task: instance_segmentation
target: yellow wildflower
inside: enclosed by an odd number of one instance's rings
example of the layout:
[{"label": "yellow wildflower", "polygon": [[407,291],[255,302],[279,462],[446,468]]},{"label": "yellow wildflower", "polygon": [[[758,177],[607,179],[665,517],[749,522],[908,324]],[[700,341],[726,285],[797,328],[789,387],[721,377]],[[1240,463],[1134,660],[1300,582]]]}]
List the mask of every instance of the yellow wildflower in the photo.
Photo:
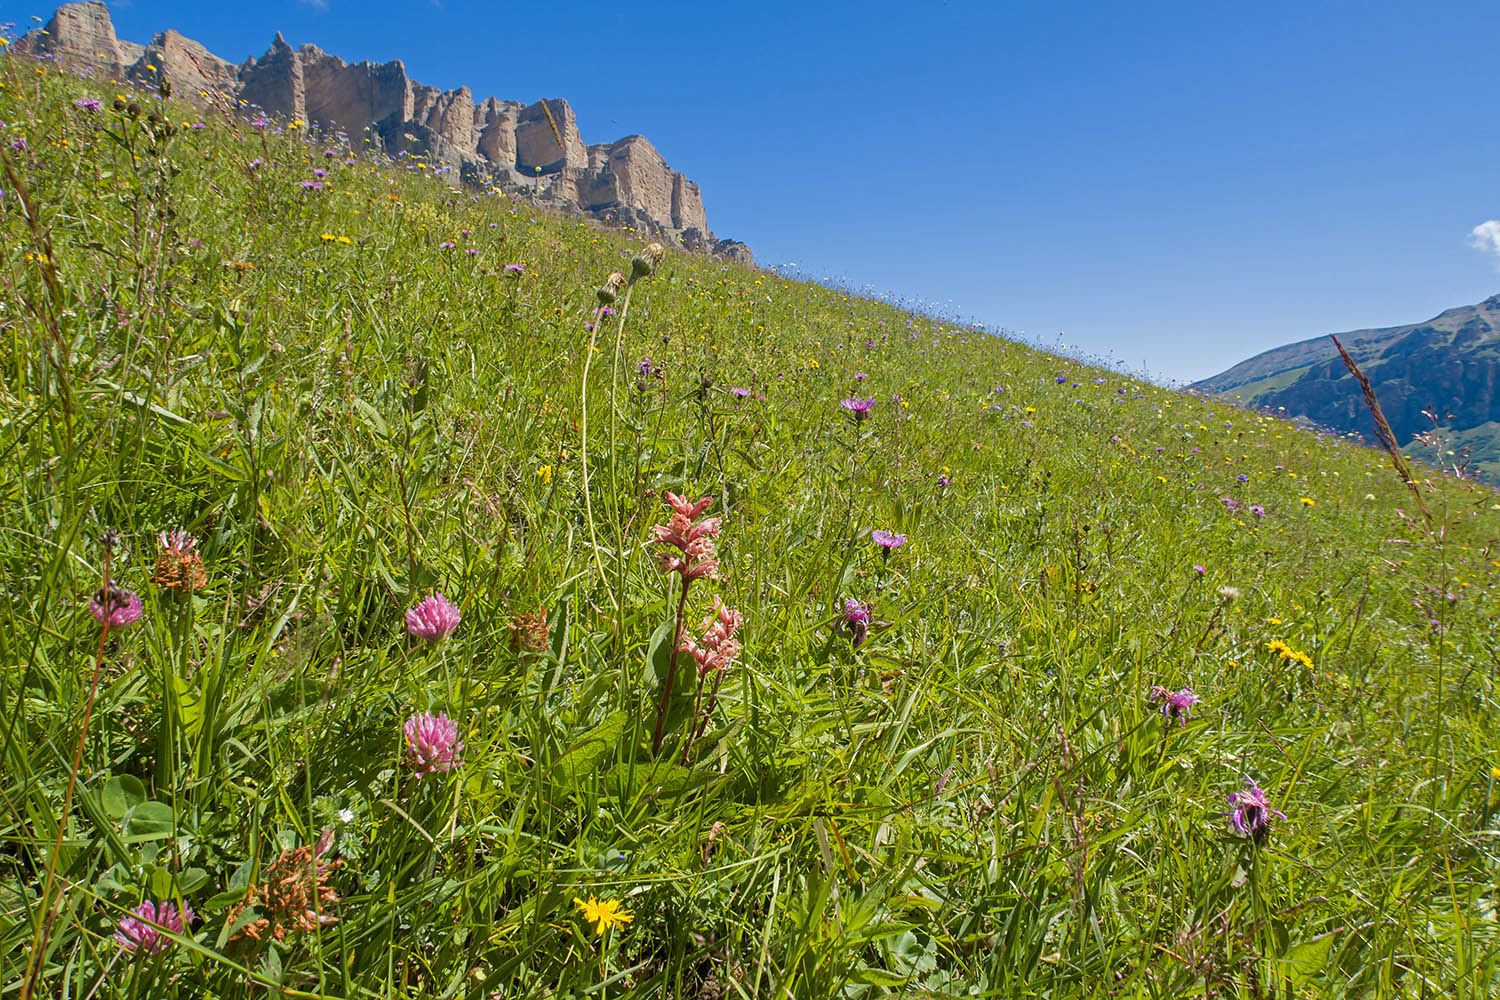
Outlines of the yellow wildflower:
[{"label": "yellow wildflower", "polygon": [[582,912],[584,920],[595,924],[596,935],[602,937],[606,931],[615,926],[623,926],[633,920],[633,914],[623,908],[620,900],[599,900],[591,894],[587,901],[575,897],[573,901]]},{"label": "yellow wildflower", "polygon": [[1315,500],[1311,498],[1307,497],[1301,497],[1300,502],[1304,505],[1310,507],[1315,505]]},{"label": "yellow wildflower", "polygon": [[553,470],[551,465],[547,464],[536,469],[536,475],[541,479],[544,484],[550,484],[552,480]]}]

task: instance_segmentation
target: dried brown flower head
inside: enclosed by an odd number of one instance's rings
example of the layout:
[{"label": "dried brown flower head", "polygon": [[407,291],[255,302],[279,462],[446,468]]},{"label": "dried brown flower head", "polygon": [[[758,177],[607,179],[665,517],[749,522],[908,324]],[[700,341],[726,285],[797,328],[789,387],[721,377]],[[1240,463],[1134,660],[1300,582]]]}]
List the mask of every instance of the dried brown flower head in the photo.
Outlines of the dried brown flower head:
[{"label": "dried brown flower head", "polygon": [[231,941],[253,940],[262,942],[267,934],[281,942],[293,931],[307,932],[334,923],[338,918],[326,911],[340,900],[326,880],[340,862],[322,860],[332,845],[333,830],[324,830],[315,846],[304,846],[282,852],[266,871],[262,882],[249,888],[244,902],[233,907],[228,914],[229,925],[235,924],[246,909],[253,907],[259,916],[238,929],[231,937]]},{"label": "dried brown flower head", "polygon": [[518,615],[507,624],[511,632],[511,648],[516,651],[539,652],[547,648],[549,638],[548,609],[544,606],[535,613]]},{"label": "dried brown flower head", "polygon": [[652,242],[633,257],[631,264],[631,281],[654,274],[665,258],[665,248],[660,242]]},{"label": "dried brown flower head", "polygon": [[182,530],[163,532],[159,535],[160,548],[155,562],[151,579],[154,584],[163,589],[188,594],[201,588],[207,583],[207,576],[200,557],[196,551],[196,541],[193,536]]},{"label": "dried brown flower head", "polygon": [[625,283],[625,276],[620,272],[616,271],[611,273],[599,288],[596,293],[600,306],[609,305],[615,302]]}]

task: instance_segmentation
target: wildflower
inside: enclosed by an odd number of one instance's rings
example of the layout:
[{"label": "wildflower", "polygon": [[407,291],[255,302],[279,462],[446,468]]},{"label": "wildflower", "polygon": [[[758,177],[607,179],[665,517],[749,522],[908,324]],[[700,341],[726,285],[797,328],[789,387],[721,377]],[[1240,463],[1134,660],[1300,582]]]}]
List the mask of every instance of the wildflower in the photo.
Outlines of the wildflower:
[{"label": "wildflower", "polygon": [[1249,478],[1247,474],[1240,473],[1236,478],[1238,482],[1242,484],[1247,483]]},{"label": "wildflower", "polygon": [[665,258],[665,248],[660,242],[653,242],[643,249],[633,257],[631,264],[631,281],[654,274]]},{"label": "wildflower", "polygon": [[322,190],[324,185],[320,182],[315,180],[305,180],[301,182],[301,186],[304,190],[313,191]]},{"label": "wildflower", "polygon": [[1159,702],[1163,715],[1169,726],[1175,720],[1185,727],[1191,707],[1202,700],[1190,689],[1186,688],[1173,692],[1159,685],[1151,686],[1149,697],[1154,702]]},{"label": "wildflower", "polygon": [[638,366],[639,371],[642,378],[646,378],[650,376],[655,369],[652,362],[649,357],[643,359]]},{"label": "wildflower", "polygon": [[850,635],[853,647],[857,649],[868,639],[868,631],[873,619],[868,605],[849,597],[845,602],[844,610],[839,623],[840,631],[847,631]]},{"label": "wildflower", "polygon": [[623,908],[622,901],[610,899],[600,900],[591,894],[587,901],[574,897],[574,904],[581,910],[584,921],[595,925],[596,936],[602,937],[606,931],[616,926],[623,926],[633,920],[633,914]]},{"label": "wildflower", "polygon": [[883,554],[888,554],[892,550],[905,544],[908,540],[905,535],[896,533],[882,529],[874,529],[871,534],[872,540],[884,550]]},{"label": "wildflower", "polygon": [[717,578],[718,560],[714,542],[723,520],[717,517],[697,519],[713,503],[713,497],[706,496],[693,503],[667,490],[663,496],[672,510],[668,525],[655,526],[656,542],[670,548],[658,553],[658,568],[663,573],[678,573],[683,577],[684,586],[701,577]]},{"label": "wildflower", "polygon": [[1196,576],[1201,577],[1206,574],[1206,566],[1199,564],[1195,564],[1192,568]]},{"label": "wildflower", "polygon": [[1311,507],[1315,505],[1315,501],[1313,498],[1305,497],[1301,497],[1300,501],[1304,506]]},{"label": "wildflower", "polygon": [[856,397],[842,399],[840,405],[854,415],[857,422],[865,419],[876,401],[873,397],[864,398]]},{"label": "wildflower", "polygon": [[327,170],[323,168],[315,168],[312,172],[314,177],[320,179],[326,178],[328,174]]},{"label": "wildflower", "polygon": [[124,951],[135,953],[158,953],[176,943],[164,935],[163,930],[180,936],[196,917],[190,907],[184,905],[180,913],[172,902],[164,902],[158,905],[146,900],[121,919],[115,932],[114,939]]},{"label": "wildflower", "polygon": [[101,587],[92,597],[90,603],[90,611],[96,621],[109,627],[122,627],[140,620],[143,614],[143,605],[138,595],[111,581],[107,589]]},{"label": "wildflower", "polygon": [[264,166],[264,159],[258,157],[248,162],[247,168],[252,171],[257,171]]},{"label": "wildflower", "polygon": [[936,481],[936,485],[941,488],[945,488],[951,485],[951,480],[949,476],[945,474],[941,474]]},{"label": "wildflower", "polygon": [[451,241],[445,241],[439,244],[439,249],[452,249],[457,245]]},{"label": "wildflower", "polygon": [[1257,845],[1263,844],[1269,835],[1272,814],[1285,822],[1287,816],[1272,808],[1266,792],[1258,787],[1253,780],[1246,778],[1244,782],[1247,788],[1242,791],[1231,793],[1228,799],[1233,811],[1228,814],[1237,832],[1242,836],[1251,838]]},{"label": "wildflower", "polygon": [[617,298],[625,283],[625,276],[620,272],[616,271],[611,273],[596,291],[596,297],[601,306],[612,304]]},{"label": "wildflower", "polygon": [[536,470],[537,477],[545,484],[550,485],[553,475],[553,470],[551,464],[547,464],[540,467]]},{"label": "wildflower", "polygon": [[739,387],[731,387],[730,392],[737,397],[742,399],[752,395],[751,390]]},{"label": "wildflower", "polygon": [[1062,385],[1067,383],[1068,378],[1065,374],[1056,376],[1056,384]]},{"label": "wildflower", "polygon": [[454,770],[459,764],[458,756],[463,748],[456,722],[443,713],[436,715],[423,713],[409,718],[403,725],[403,733],[407,746],[407,762],[420,777],[433,773]]},{"label": "wildflower", "polygon": [[179,528],[169,533],[164,531],[159,534],[160,549],[155,562],[151,578],[152,582],[163,589],[187,593],[191,593],[203,587],[207,579],[201,558],[196,551],[196,538]]},{"label": "wildflower", "polygon": [[549,635],[548,610],[544,605],[538,612],[518,615],[507,624],[511,632],[511,648],[516,651],[523,649],[529,652],[539,652],[547,648]]},{"label": "wildflower", "polygon": [[74,107],[80,110],[92,112],[97,112],[101,110],[102,105],[99,99],[91,97],[81,97],[74,101]]},{"label": "wildflower", "polygon": [[1249,513],[1257,519],[1263,519],[1265,516],[1265,508],[1260,505],[1250,505],[1248,508]]},{"label": "wildflower", "polygon": [[248,938],[258,941],[269,931],[276,940],[283,941],[291,931],[307,932],[336,922],[338,918],[325,911],[340,900],[327,881],[331,873],[340,863],[322,860],[333,844],[334,833],[331,829],[323,831],[315,846],[305,846],[283,851],[266,870],[263,883],[250,887],[243,902],[230,909],[226,920],[233,927],[247,908],[254,908],[260,916],[245,923],[232,935],[231,940]]},{"label": "wildflower", "polygon": [[451,634],[460,622],[460,611],[439,591],[428,597],[406,612],[407,633],[417,638],[432,640],[440,640]]},{"label": "wildflower", "polygon": [[678,649],[691,655],[697,663],[700,678],[705,677],[711,673],[724,674],[742,650],[741,643],[733,637],[743,623],[743,617],[741,613],[724,605],[719,597],[715,596],[714,605],[701,627],[703,634],[701,644],[685,634],[679,640]]},{"label": "wildflower", "polygon": [[1238,509],[1238,503],[1234,498],[1228,497],[1221,497],[1219,502],[1223,503],[1228,511],[1232,512]]},{"label": "wildflower", "polygon": [[869,378],[868,374],[861,372],[854,374],[853,379],[863,381]]},{"label": "wildflower", "polygon": [[525,271],[525,265],[515,263],[511,263],[504,266],[504,272],[506,276],[515,277],[521,276]]}]

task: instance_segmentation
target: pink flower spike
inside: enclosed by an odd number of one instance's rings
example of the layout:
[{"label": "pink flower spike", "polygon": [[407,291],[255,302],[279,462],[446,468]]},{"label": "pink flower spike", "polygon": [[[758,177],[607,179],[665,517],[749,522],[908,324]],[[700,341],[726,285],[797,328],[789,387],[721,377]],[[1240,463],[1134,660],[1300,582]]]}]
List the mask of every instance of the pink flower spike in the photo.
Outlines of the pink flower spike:
[{"label": "pink flower spike", "polygon": [[163,902],[159,906],[146,900],[121,919],[114,935],[115,940],[123,950],[133,953],[159,953],[175,943],[172,939],[163,935],[163,931],[180,936],[195,918],[193,911],[185,905],[180,914],[171,902]]},{"label": "pink flower spike", "polygon": [[407,749],[407,762],[421,778],[432,773],[450,771],[459,766],[458,756],[463,750],[456,723],[445,714],[422,713],[409,718],[402,727]]},{"label": "pink flower spike", "polygon": [[407,632],[414,637],[434,641],[444,639],[454,631],[460,622],[460,611],[439,591],[428,597],[406,612]]}]

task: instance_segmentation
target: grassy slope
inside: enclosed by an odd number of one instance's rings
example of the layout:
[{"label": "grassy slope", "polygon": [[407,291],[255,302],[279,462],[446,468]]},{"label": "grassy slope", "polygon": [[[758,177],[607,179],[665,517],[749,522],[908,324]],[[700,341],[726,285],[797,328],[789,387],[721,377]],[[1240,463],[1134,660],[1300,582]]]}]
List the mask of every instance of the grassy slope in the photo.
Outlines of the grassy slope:
[{"label": "grassy slope", "polygon": [[[37,933],[38,905],[100,641],[86,598],[99,584],[105,527],[125,533],[115,573],[147,603],[143,623],[110,633],[61,856],[44,995],[167,996],[250,996],[245,974],[328,996],[573,996],[600,983],[608,996],[933,996],[1357,995],[1495,995],[1493,550],[1498,515],[1489,491],[1441,482],[1424,494],[1441,527],[1430,533],[1378,454],[821,288],[678,254],[638,287],[619,353],[607,322],[581,398],[593,288],[636,249],[622,236],[443,187],[414,172],[324,161],[326,144],[208,122],[149,151],[140,121],[71,107],[86,86],[12,63],[0,99],[9,161],[39,209],[43,246],[5,183],[0,459],[3,530],[0,977],[12,990]],[[674,605],[648,545],[663,489],[720,497],[724,580],[696,587],[695,610],[717,593],[745,614],[744,648],[688,768],[650,760],[656,680],[647,658]],[[338,921],[270,948],[226,945],[228,910],[283,847],[308,842],[336,830]],[[181,894],[200,915],[192,944],[133,961],[109,939],[123,908]],[[465,747],[459,771],[418,780],[402,766],[401,721],[430,706],[461,720]],[[157,532],[180,525],[199,536],[210,582],[188,603],[148,583]],[[1250,775],[1288,817],[1259,851],[1228,829],[1226,799]],[[451,641],[429,649],[406,639],[401,613],[431,588],[456,600],[464,619]],[[857,652],[828,629],[849,596],[871,602],[880,626]],[[573,898],[622,898],[634,921],[600,939],[580,922]],[[1190,725],[1167,731],[1146,693],[1156,683],[1202,695]],[[547,609],[547,648],[517,649],[512,622]],[[838,403],[851,392],[877,397],[872,419],[856,429]],[[883,526],[912,539],[882,563],[868,533]],[[1274,638],[1310,655],[1312,670],[1267,651]],[[323,165],[334,175],[321,193],[299,187]]]}]

